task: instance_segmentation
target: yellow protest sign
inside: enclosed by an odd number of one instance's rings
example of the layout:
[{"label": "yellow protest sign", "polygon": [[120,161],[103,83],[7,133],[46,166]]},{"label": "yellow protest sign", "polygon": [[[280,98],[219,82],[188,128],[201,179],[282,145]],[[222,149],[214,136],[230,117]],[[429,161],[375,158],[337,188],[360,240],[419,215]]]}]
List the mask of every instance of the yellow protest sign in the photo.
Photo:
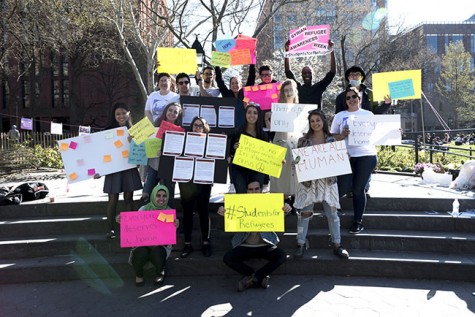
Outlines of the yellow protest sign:
[{"label": "yellow protest sign", "polygon": [[270,175],[279,179],[282,169],[282,162],[285,157],[287,149],[261,140],[244,135],[241,135],[239,142],[239,146],[234,157],[233,162],[235,164],[261,173]]},{"label": "yellow protest sign", "polygon": [[225,206],[224,222],[225,226],[225,232],[284,232],[284,213],[282,209],[284,205],[283,193],[277,194],[226,194],[224,198]]},{"label": "yellow protest sign", "polygon": [[146,157],[149,158],[156,158],[159,150],[161,149],[162,143],[162,139],[154,138],[149,139],[145,140],[145,147]]},{"label": "yellow protest sign", "polygon": [[158,47],[157,50],[157,60],[159,64],[157,68],[157,72],[161,73],[162,72],[171,73],[173,74],[183,72],[189,74],[194,74],[197,70],[197,58],[195,49],[174,48],[170,48]]},{"label": "yellow protest sign", "polygon": [[147,117],[144,117],[144,118],[134,125],[129,129],[129,133],[133,138],[138,145],[144,142],[148,137],[156,132],[155,128]]},{"label": "yellow protest sign", "polygon": [[213,51],[212,54],[210,64],[214,66],[227,67],[228,69],[231,63],[231,58],[230,54],[225,52],[221,52]]},{"label": "yellow protest sign", "polygon": [[408,99],[421,99],[421,70],[407,70],[403,71],[387,72],[379,73],[375,73],[372,75],[373,95],[373,101],[383,101],[385,95],[390,95],[391,99],[397,99],[401,100]]}]

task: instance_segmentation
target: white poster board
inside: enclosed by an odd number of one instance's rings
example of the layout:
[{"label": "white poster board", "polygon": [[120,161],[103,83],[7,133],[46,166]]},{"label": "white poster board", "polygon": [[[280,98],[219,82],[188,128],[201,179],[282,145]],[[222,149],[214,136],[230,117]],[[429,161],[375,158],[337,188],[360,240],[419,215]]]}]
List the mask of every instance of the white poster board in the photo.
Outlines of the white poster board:
[{"label": "white poster board", "polygon": [[274,132],[294,132],[299,134],[304,133],[308,131],[308,122],[307,118],[310,111],[318,108],[318,105],[314,104],[296,104],[276,103],[272,103],[271,125],[270,130]]},{"label": "white poster board", "polygon": [[73,183],[92,178],[97,173],[102,176],[137,167],[135,165],[128,163],[130,144],[127,139],[128,131],[126,127],[115,128],[108,130],[57,141],[65,169],[68,182]]},{"label": "white poster board", "polygon": [[308,181],[328,177],[349,174],[352,172],[344,140],[301,148],[291,150],[295,166],[298,182]]},{"label": "white poster board", "polygon": [[399,114],[396,115],[386,115],[364,116],[350,116],[348,122],[350,133],[348,137],[348,145],[401,145],[401,119]]}]

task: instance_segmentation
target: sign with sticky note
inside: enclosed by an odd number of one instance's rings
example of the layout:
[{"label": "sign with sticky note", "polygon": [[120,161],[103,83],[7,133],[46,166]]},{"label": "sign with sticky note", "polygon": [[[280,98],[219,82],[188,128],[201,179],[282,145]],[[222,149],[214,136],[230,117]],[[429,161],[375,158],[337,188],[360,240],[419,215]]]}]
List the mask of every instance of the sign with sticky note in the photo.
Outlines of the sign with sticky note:
[{"label": "sign with sticky note", "polygon": [[[60,149],[61,157],[63,161],[66,175],[69,183],[73,183],[92,178],[94,174],[98,173],[102,176],[137,167],[128,163],[129,143],[127,139],[128,132],[126,127],[121,127],[112,130],[108,130],[57,141]],[[70,148],[73,143],[74,151]],[[123,131],[117,134],[117,130]],[[122,144],[120,147],[116,146]]]},{"label": "sign with sticky note", "polygon": [[422,77],[420,68],[419,70],[410,70],[389,72],[375,73],[372,75],[373,93],[373,101],[384,101],[384,96],[389,95],[393,99],[407,100],[410,99],[421,99],[421,75]]},{"label": "sign with sticky note", "polygon": [[247,65],[252,63],[250,51],[249,49],[236,49],[231,51],[230,50],[231,65]]},{"label": "sign with sticky note", "polygon": [[260,105],[261,110],[270,110],[272,103],[277,103],[279,96],[279,92],[281,84],[279,83],[271,83],[273,84],[262,85],[248,86],[244,87],[244,101],[248,103],[252,102],[256,103]]},{"label": "sign with sticky note", "polygon": [[148,118],[149,117],[145,117],[137,123],[132,126],[129,130],[129,133],[133,138],[137,144],[141,144],[143,142],[156,131],[155,128]]},{"label": "sign with sticky note", "polygon": [[210,64],[214,66],[224,67],[228,68],[231,64],[231,56],[229,53],[225,52],[221,52],[213,51],[212,54]]},{"label": "sign with sticky note", "polygon": [[277,194],[228,194],[224,195],[225,211],[224,218],[225,232],[284,232],[284,212],[282,209],[284,205],[284,198],[282,193]]},{"label": "sign with sticky note", "polygon": [[330,25],[318,25],[316,26],[303,26],[297,29],[294,29],[289,32],[289,50],[283,55],[288,58],[293,57],[300,57],[327,54],[330,50],[328,44],[330,37]]},{"label": "sign with sticky note", "polygon": [[241,134],[239,141],[239,146],[236,151],[233,161],[233,164],[248,168],[252,170],[278,178],[279,178],[281,173],[283,160],[284,160],[287,149],[283,147]]},{"label": "sign with sticky note", "polygon": [[151,211],[121,212],[120,215],[120,244],[121,248],[129,247],[150,246],[176,244],[176,228],[174,222],[176,218],[176,210],[153,210]]},{"label": "sign with sticky note", "polygon": [[196,49],[172,48],[159,47],[157,50],[157,60],[159,64],[157,68],[157,72],[160,73],[164,72],[167,73],[176,74],[182,72],[189,74],[193,74],[198,70],[197,63]]},{"label": "sign with sticky note", "polygon": [[393,115],[361,116],[350,116],[348,122],[350,133],[348,137],[348,144],[351,145],[400,145],[402,141],[401,130],[401,119],[399,114],[395,114]]}]

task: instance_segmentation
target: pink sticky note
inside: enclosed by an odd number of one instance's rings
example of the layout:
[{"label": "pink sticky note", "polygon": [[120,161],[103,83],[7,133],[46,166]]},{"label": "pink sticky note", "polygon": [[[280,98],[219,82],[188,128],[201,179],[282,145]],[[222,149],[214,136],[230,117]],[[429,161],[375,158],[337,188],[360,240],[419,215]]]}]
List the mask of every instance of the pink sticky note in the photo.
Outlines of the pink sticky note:
[{"label": "pink sticky note", "polygon": [[78,144],[76,142],[72,141],[71,141],[69,145],[69,149],[70,148],[74,150],[77,148]]},{"label": "pink sticky note", "polygon": [[92,176],[96,174],[96,172],[94,168],[90,169],[88,169],[88,176]]},{"label": "pink sticky note", "polygon": [[83,159],[79,159],[75,162],[77,162],[77,165],[78,167],[86,165],[85,164],[85,163]]}]

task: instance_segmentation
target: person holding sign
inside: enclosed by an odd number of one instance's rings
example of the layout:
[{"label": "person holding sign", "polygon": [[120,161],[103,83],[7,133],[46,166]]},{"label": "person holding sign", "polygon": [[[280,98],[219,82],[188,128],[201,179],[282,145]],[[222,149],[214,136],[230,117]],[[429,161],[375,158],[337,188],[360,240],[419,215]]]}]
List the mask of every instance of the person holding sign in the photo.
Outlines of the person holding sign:
[{"label": "person holding sign", "polygon": [[[361,67],[355,65],[347,69],[345,73],[345,77],[349,84],[348,88],[352,87],[356,88],[359,93],[359,105],[361,109],[367,110],[372,112],[375,114],[383,114],[387,112],[391,104],[391,99],[387,95],[383,103],[379,104],[373,101],[373,92],[370,88],[363,84],[366,77],[365,73]],[[339,94],[336,99],[335,104],[335,114],[340,112],[346,110],[346,91]]]},{"label": "person holding sign", "polygon": [[[197,211],[199,215],[202,240],[202,252],[205,257],[208,257],[212,255],[212,251],[209,242],[210,227],[209,208],[209,201],[211,194],[212,185],[208,184],[197,184],[192,181],[185,183],[181,182],[179,183],[181,202],[184,213],[183,224],[184,228],[185,244],[184,248],[181,254],[182,259],[186,257],[194,250],[191,244],[192,231],[193,229],[193,220],[194,212]],[[191,122],[192,131],[199,133],[209,133],[210,127],[204,118],[196,117]]]},{"label": "person holding sign", "polygon": [[[346,260],[349,256],[348,252],[341,246],[340,225],[340,220],[336,210],[340,208],[337,181],[336,177],[329,177],[298,183],[295,197],[294,208],[296,208],[298,213],[297,236],[298,249],[294,254],[295,257],[302,257],[309,244],[306,238],[310,220],[313,216],[314,203],[322,203],[324,212],[327,220],[331,236],[331,242],[334,254]],[[330,134],[328,124],[325,114],[321,111],[317,109],[310,112],[308,117],[309,129],[305,136],[298,140],[297,148],[307,147],[336,141]]]},{"label": "person holding sign", "polygon": [[[199,76],[199,72],[197,72],[195,79],[196,79],[196,83],[200,86],[200,90],[204,90],[206,92],[206,96],[219,97],[220,93],[220,90],[214,86],[214,70],[212,66],[206,66],[203,70],[202,77],[203,75],[204,80]],[[202,92],[200,96],[205,96]]]},{"label": "person holding sign", "polygon": [[[223,258],[224,263],[234,270],[243,275],[243,277],[238,283],[238,291],[243,291],[248,288],[253,287],[269,288],[269,275],[285,262],[287,256],[285,251],[277,246],[279,239],[275,232],[240,232],[235,234],[232,240],[232,244],[233,248],[226,253]],[[262,182],[251,179],[247,184],[247,193],[262,193]],[[264,259],[269,262],[256,271],[244,262],[250,259]],[[217,214],[225,216],[226,211],[223,206],[219,206]],[[286,215],[291,211],[290,205],[285,204],[282,209]]]},{"label": "person holding sign", "polygon": [[366,206],[367,199],[365,191],[370,179],[371,175],[377,164],[377,156],[375,145],[348,145],[348,135],[350,134],[349,121],[350,115],[361,116],[371,116],[375,115],[371,111],[365,110],[360,108],[360,95],[358,90],[354,87],[350,87],[345,90],[346,110],[336,114],[333,120],[330,131],[338,141],[345,140],[346,146],[350,159],[352,174],[344,175],[338,178],[338,193],[342,196],[350,191],[353,191],[353,206],[354,210],[353,223],[349,230],[349,233],[356,234],[364,230],[362,223],[363,216]]},{"label": "person holding sign", "polygon": [[167,73],[158,73],[157,79],[159,90],[151,93],[148,97],[146,103],[144,112],[146,117],[148,117],[151,122],[153,122],[159,118],[162,114],[166,105],[170,104],[170,103],[179,101],[179,95],[172,91],[171,90],[171,76]]},{"label": "person holding sign", "polygon": [[[290,67],[290,62],[288,56],[284,60],[285,76],[297,83],[298,93],[300,103],[305,104],[314,104],[318,105],[318,109],[321,109],[321,102],[323,93],[331,83],[336,73],[336,69],[335,56],[333,48],[334,44],[330,39],[327,44],[331,50],[330,57],[330,70],[321,81],[320,81],[312,85],[313,77],[313,70],[309,65],[302,68],[301,72],[303,83],[298,82]],[[285,51],[289,51],[290,39],[285,44]]]},{"label": "person holding sign", "polygon": [[[268,142],[267,134],[263,130],[263,120],[261,111],[257,104],[250,103],[245,110],[245,123],[242,125],[229,137],[231,147],[231,155],[229,160],[232,160],[236,151],[239,146],[239,139],[242,134]],[[236,193],[246,193],[246,187],[247,181],[251,178],[256,179],[263,183],[265,176],[264,174],[245,168],[235,164],[230,164],[230,175],[236,191]]]},{"label": "person holding sign", "polygon": [[[123,192],[125,206],[126,210],[135,210],[133,204],[133,191],[142,189],[142,184],[139,173],[137,168],[134,168],[127,170],[107,175],[105,176],[103,192],[108,194],[107,219],[109,230],[106,237],[112,239],[116,237],[114,226],[117,206],[119,194]],[[113,106],[112,113],[112,122],[107,129],[113,129],[119,127],[125,126],[129,129],[132,125],[132,120],[130,114],[130,109],[125,103],[117,103]],[[102,176],[96,173],[93,178],[97,179]]]},{"label": "person holding sign", "polygon": [[[132,265],[134,269],[136,277],[135,282],[137,287],[145,286],[144,275],[144,267],[147,262],[151,262],[155,269],[156,275],[154,283],[157,287],[164,283],[165,273],[165,268],[166,260],[169,256],[172,250],[172,245],[165,245],[163,246],[145,246],[134,248],[130,251],[129,261]],[[171,209],[168,205],[169,193],[168,188],[162,185],[158,185],[152,189],[150,202],[139,209],[139,211],[156,210],[167,210]],[[179,224],[179,220],[175,218],[174,225],[178,228]]]},{"label": "person holding sign", "polygon": [[[149,158],[147,168],[147,174],[143,191],[141,199],[146,202],[149,198],[150,193],[154,187],[158,184],[159,180],[158,170],[159,164],[159,159],[160,153],[158,153],[158,157],[154,158]],[[164,110],[161,116],[154,122],[154,126],[157,127],[161,126],[162,121],[166,121],[176,125],[178,125],[181,123],[182,113],[182,106],[178,103],[174,102],[166,105]],[[172,195],[174,195],[174,188],[170,188],[172,184],[168,184]]]}]

